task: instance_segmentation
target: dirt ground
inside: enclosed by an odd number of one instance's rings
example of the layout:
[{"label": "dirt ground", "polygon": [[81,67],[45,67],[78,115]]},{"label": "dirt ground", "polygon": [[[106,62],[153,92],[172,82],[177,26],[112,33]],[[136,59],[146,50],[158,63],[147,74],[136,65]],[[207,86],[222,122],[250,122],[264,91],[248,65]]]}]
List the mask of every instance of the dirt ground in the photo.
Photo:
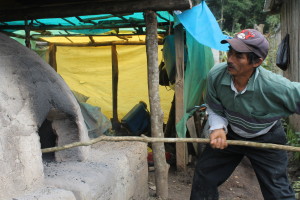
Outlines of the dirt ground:
[{"label": "dirt ground", "polygon": [[[220,200],[263,200],[263,198],[254,172],[248,159],[244,159],[236,169],[229,179],[223,184],[219,188]],[[169,173],[169,178],[168,182],[169,186],[169,200],[189,200],[190,196],[192,181],[194,170],[194,166],[191,165],[187,167],[187,172],[178,172],[171,166]],[[155,172],[150,170],[149,173],[149,184],[150,200],[158,199],[155,196]],[[299,167],[297,170],[299,171]]]}]

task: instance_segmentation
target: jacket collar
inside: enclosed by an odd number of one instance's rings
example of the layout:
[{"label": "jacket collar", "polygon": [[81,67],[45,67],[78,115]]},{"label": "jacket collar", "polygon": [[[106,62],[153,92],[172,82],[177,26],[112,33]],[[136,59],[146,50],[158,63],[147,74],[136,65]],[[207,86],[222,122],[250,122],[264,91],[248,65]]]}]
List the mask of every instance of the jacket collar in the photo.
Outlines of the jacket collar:
[{"label": "jacket collar", "polygon": [[[247,85],[247,90],[250,91],[254,91],[254,84],[259,74],[259,73],[261,66],[260,66],[256,68],[255,72],[250,78]],[[230,86],[231,85],[232,77],[228,72],[226,67],[225,69],[225,72],[223,77],[221,81],[221,84],[224,85]]]}]

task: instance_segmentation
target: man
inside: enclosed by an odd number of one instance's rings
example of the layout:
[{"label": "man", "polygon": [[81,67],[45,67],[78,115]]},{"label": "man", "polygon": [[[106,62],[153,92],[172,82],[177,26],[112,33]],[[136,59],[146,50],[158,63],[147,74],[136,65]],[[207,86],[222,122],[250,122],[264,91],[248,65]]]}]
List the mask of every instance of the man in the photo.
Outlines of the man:
[{"label": "man", "polygon": [[258,31],[251,29],[246,29],[237,34],[234,38],[221,41],[221,43],[229,43],[230,47],[227,56],[227,63],[222,63],[217,65],[209,71],[206,96],[207,109],[209,116],[208,120],[210,127],[210,145],[208,145],[198,160],[195,171],[191,195],[191,200],[214,200],[219,198],[217,187],[227,180],[244,156],[248,157],[257,176],[264,199],[269,200],[295,200],[295,195],[287,178],[287,165],[288,161],[287,152],[280,150],[258,148],[239,146],[227,146],[226,140],[240,140],[256,142],[283,144],[287,142],[284,130],[280,122],[280,119],[294,113],[300,114],[300,83],[292,82],[263,68],[260,66],[268,54],[269,44],[265,37]]}]

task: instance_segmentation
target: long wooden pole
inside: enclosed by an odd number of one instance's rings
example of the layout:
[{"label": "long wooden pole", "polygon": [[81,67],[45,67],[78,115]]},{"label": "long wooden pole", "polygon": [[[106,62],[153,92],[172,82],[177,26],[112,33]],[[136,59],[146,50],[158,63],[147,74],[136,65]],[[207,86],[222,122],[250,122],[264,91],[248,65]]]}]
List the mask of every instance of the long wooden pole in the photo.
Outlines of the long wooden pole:
[{"label": "long wooden pole", "polygon": [[[151,143],[188,143],[186,142],[195,143],[209,143],[210,141],[209,139],[205,138],[157,138],[142,136],[143,137],[128,136],[124,137],[102,136],[85,142],[77,142],[66,145],[59,147],[54,147],[42,149],[42,153],[46,153],[63,150],[80,146],[89,146],[96,143],[103,141],[117,142],[124,141],[133,141]],[[291,146],[283,145],[268,143],[263,143],[253,142],[234,140],[227,140],[228,145],[244,146],[260,148],[275,149],[284,150],[289,151],[300,152],[300,147]]]},{"label": "long wooden pole", "polygon": [[[150,107],[151,119],[151,134],[153,137],[164,138],[163,129],[163,113],[161,109],[159,91],[159,80],[158,57],[158,52],[157,29],[157,22],[156,13],[153,11],[145,11],[146,29],[146,43],[148,74],[148,86]],[[156,193],[159,198],[164,199],[168,199],[168,174],[169,166],[166,161],[164,143],[156,143],[152,145],[155,173]]]}]

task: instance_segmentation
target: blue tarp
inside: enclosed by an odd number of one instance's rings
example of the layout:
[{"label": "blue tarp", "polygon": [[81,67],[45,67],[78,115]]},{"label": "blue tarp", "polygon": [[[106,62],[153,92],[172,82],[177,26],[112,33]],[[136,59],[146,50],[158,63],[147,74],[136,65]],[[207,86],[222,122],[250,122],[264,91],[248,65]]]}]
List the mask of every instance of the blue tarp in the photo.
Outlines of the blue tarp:
[{"label": "blue tarp", "polygon": [[[56,18],[41,19],[31,20],[28,21],[31,27],[47,26],[68,27],[68,33],[71,34],[102,34],[107,32],[112,29],[85,29],[77,30],[78,27],[86,26],[101,25],[106,24],[109,22],[111,26],[118,25],[122,24],[122,20],[126,21],[129,23],[135,24],[144,23],[144,12],[137,12],[132,14],[122,15],[118,16],[118,15],[105,14],[97,15],[89,15],[76,17]],[[158,16],[157,19],[158,23],[169,22],[174,22],[173,15],[166,11],[157,11]],[[25,26],[25,21],[21,20],[17,21],[1,22],[0,24],[2,25],[21,26]],[[47,30],[47,32],[55,34],[67,34],[64,30]],[[119,28],[120,31],[124,30],[136,31],[134,28]],[[6,29],[5,31],[9,32],[13,32],[16,30],[10,30]],[[73,31],[70,27],[74,27]],[[145,29],[145,27],[142,28]]]},{"label": "blue tarp", "polygon": [[214,16],[206,4],[204,0],[202,3],[196,6],[191,9],[185,11],[177,16],[179,20],[185,28],[187,32],[193,36],[198,42],[209,47],[222,51],[227,51],[228,49],[228,44],[221,44],[220,41],[229,37],[225,35],[224,35],[221,30]]},{"label": "blue tarp", "polygon": [[228,51],[228,44],[221,44],[220,41],[229,38],[223,34],[215,18],[204,1],[201,4],[183,12],[183,13],[176,15],[175,20],[179,20],[185,28],[187,33],[186,36],[186,42],[188,50],[188,59],[185,72],[184,93],[183,102],[184,100],[184,113],[182,118],[176,125],[176,130],[179,137],[186,137],[186,123],[188,118],[193,114],[189,111],[193,110],[194,106],[198,106],[203,103],[203,97],[206,87],[206,78],[209,71],[213,66],[214,64],[211,48],[223,51]]},{"label": "blue tarp", "polygon": [[209,71],[214,65],[213,55],[211,50],[212,49],[208,47],[199,43],[187,32],[187,36],[186,37],[187,41],[188,57],[185,73],[184,88],[184,114],[182,118],[176,125],[176,130],[179,137],[186,137],[186,123],[188,119],[193,113],[190,112],[194,107],[203,103],[203,99],[204,93],[206,86],[206,78]]}]

